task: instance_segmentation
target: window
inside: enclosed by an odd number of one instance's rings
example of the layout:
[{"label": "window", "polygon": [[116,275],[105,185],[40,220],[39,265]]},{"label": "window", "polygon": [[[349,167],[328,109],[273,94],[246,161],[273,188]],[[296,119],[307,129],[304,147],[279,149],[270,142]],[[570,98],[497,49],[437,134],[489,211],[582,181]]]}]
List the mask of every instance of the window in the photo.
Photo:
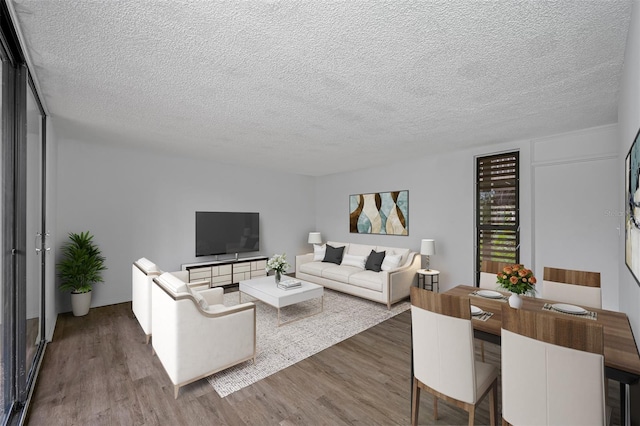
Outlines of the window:
[{"label": "window", "polygon": [[519,151],[476,158],[476,267],[478,283],[481,262],[485,260],[509,263],[519,263]]}]

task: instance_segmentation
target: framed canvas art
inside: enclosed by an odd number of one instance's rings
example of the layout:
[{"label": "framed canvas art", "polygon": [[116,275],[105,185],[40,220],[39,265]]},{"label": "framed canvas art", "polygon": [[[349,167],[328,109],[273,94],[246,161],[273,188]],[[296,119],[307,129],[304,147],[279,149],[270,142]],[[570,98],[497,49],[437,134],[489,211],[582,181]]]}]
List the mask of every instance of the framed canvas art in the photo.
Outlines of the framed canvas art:
[{"label": "framed canvas art", "polygon": [[350,233],[374,234],[395,235],[408,235],[408,190],[401,191],[385,192],[350,195],[349,200],[350,209],[349,213]]},{"label": "framed canvas art", "polygon": [[625,165],[625,191],[626,195],[625,222],[625,263],[640,286],[640,145],[639,140],[640,134],[639,130],[626,158]]}]

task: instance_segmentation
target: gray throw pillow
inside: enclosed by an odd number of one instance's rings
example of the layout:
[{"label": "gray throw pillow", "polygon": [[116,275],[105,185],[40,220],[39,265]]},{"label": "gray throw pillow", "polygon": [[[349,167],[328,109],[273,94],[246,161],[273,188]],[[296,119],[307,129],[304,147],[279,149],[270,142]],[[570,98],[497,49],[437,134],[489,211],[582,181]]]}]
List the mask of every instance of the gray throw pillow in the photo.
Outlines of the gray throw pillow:
[{"label": "gray throw pillow", "polygon": [[336,248],[328,244],[326,246],[326,250],[324,258],[322,261],[323,262],[333,263],[339,265],[341,264],[344,250],[344,246]]},{"label": "gray throw pillow", "polygon": [[380,272],[383,261],[386,253],[385,251],[379,252],[372,250],[370,254],[367,259],[365,266],[365,270],[370,270],[376,272]]}]

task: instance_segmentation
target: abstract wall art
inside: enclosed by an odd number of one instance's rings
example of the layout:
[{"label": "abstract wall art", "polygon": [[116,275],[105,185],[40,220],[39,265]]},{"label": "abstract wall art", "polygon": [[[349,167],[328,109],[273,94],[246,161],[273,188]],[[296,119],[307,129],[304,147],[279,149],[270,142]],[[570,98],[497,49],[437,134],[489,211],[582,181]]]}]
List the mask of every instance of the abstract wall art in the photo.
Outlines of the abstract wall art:
[{"label": "abstract wall art", "polygon": [[378,193],[358,194],[349,196],[349,220],[351,233],[372,234],[399,235],[408,236],[408,190],[401,191],[383,192]]},{"label": "abstract wall art", "polygon": [[625,183],[626,204],[625,219],[625,263],[638,283],[640,285],[640,144],[639,140],[640,136],[639,130],[626,158]]}]

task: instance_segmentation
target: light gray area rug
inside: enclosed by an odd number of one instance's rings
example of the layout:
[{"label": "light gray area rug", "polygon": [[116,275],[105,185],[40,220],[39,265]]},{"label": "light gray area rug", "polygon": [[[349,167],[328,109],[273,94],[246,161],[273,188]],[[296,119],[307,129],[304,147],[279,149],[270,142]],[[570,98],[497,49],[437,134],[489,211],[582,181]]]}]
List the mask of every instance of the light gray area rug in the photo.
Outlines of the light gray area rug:
[{"label": "light gray area rug", "polygon": [[[292,320],[296,321],[277,327],[277,309],[256,300],[257,330],[257,353],[255,365],[249,361],[215,374],[207,378],[218,394],[224,397],[281,370],[392,317],[409,309],[410,305],[408,300],[397,303],[388,310],[385,304],[377,303],[330,290],[324,289],[324,308],[322,313],[297,320],[295,320],[320,310],[320,298],[281,309],[281,321],[286,322]],[[238,292],[224,294],[226,306],[238,305]],[[241,302],[256,301],[243,293]]]}]

